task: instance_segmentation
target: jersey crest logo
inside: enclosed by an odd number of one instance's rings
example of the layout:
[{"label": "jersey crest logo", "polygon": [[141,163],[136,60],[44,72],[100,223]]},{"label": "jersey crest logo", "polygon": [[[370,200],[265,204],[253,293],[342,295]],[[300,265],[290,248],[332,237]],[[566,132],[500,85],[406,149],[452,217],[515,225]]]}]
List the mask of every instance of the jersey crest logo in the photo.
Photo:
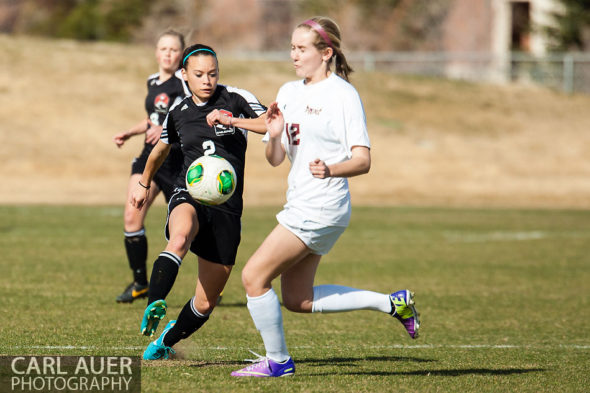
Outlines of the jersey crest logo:
[{"label": "jersey crest logo", "polygon": [[[218,136],[231,135],[235,133],[235,127],[227,125],[228,126],[221,124],[216,124],[214,128],[214,129],[216,136]],[[220,113],[228,116],[233,119],[233,115],[232,112],[226,110],[220,109],[219,111]]]},{"label": "jersey crest logo", "polygon": [[157,96],[156,97],[154,101],[154,105],[157,112],[162,113],[166,113],[168,109],[170,101],[169,97],[166,93],[162,93]]}]

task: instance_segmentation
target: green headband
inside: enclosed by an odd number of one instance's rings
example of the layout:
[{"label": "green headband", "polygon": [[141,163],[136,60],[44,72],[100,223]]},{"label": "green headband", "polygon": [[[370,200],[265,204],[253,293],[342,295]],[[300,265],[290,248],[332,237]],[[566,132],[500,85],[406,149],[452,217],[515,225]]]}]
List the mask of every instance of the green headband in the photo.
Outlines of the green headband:
[{"label": "green headband", "polygon": [[187,54],[183,60],[182,65],[184,66],[185,63],[188,58],[189,57],[193,54],[200,51],[205,51],[209,52],[215,56],[216,58],[216,53],[213,51],[209,49],[205,48],[200,48],[193,51],[191,51],[188,55]]}]

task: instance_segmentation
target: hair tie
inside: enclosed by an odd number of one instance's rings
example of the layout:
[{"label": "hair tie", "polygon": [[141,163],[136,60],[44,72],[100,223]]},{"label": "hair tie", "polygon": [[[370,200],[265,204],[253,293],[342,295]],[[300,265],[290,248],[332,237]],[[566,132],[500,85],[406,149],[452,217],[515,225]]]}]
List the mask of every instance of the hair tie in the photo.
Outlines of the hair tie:
[{"label": "hair tie", "polygon": [[320,35],[327,45],[333,49],[334,49],[334,47],[328,35],[321,25],[315,21],[311,19],[309,19],[302,23],[311,27]]},{"label": "hair tie", "polygon": [[197,52],[202,51],[206,51],[212,53],[216,58],[216,53],[213,51],[209,49],[205,48],[201,48],[194,50],[187,54],[183,60],[182,65],[184,66],[185,63],[188,58],[188,57]]}]

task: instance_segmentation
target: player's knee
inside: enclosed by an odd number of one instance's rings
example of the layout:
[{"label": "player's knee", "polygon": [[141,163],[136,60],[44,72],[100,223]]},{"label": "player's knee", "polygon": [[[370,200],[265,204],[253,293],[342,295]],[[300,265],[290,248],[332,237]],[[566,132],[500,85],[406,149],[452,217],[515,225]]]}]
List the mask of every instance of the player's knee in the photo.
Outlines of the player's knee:
[{"label": "player's knee", "polygon": [[173,252],[178,255],[185,255],[189,248],[191,243],[191,239],[187,236],[183,235],[175,235],[169,239],[168,245],[167,249]]},{"label": "player's knee", "polygon": [[242,283],[247,292],[251,289],[252,283],[252,278],[246,266],[242,271],[241,278],[242,279]]},{"label": "player's knee", "polygon": [[130,209],[126,209],[124,213],[124,227],[126,232],[132,232],[140,230],[143,226],[142,220],[137,212]]},{"label": "player's knee", "polygon": [[193,304],[195,308],[199,313],[203,315],[207,315],[211,313],[215,307],[217,298],[213,301],[214,300],[203,298],[203,299],[195,297],[193,301]]},{"label": "player's knee", "polygon": [[264,283],[259,274],[257,274],[255,270],[246,265],[242,271],[242,283],[247,293],[258,292],[262,288]]}]

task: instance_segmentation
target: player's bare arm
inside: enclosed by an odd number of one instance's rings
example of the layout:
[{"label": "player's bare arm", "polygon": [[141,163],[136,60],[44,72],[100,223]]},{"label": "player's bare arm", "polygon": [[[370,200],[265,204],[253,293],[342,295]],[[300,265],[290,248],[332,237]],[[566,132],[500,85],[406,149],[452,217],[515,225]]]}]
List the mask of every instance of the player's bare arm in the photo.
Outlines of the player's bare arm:
[{"label": "player's bare arm", "polygon": [[310,171],[314,177],[320,178],[335,177],[351,177],[368,173],[370,169],[371,164],[370,149],[365,146],[352,146],[352,156],[349,160],[334,164],[328,166],[325,162],[319,159],[310,162]]},{"label": "player's bare arm", "polygon": [[147,200],[152,180],[156,172],[160,167],[168,155],[172,146],[161,141],[159,141],[154,148],[148,157],[144,171],[140,180],[131,194],[129,203],[138,209],[141,209]]},{"label": "player's bare arm", "polygon": [[149,119],[145,119],[133,126],[129,129],[127,131],[121,132],[113,136],[113,142],[120,148],[127,140],[133,136],[144,133],[148,130]]},{"label": "player's bare arm", "polygon": [[277,102],[273,102],[270,106],[266,114],[266,128],[269,134],[269,140],[266,146],[265,153],[268,162],[273,166],[277,166],[281,164],[285,157],[285,151],[281,143],[281,135],[284,125],[284,117],[278,106]]},{"label": "player's bare arm", "polygon": [[234,118],[216,109],[211,112],[206,117],[208,125],[212,127],[217,124],[220,124],[244,129],[261,134],[266,134],[266,113],[256,118]]}]

